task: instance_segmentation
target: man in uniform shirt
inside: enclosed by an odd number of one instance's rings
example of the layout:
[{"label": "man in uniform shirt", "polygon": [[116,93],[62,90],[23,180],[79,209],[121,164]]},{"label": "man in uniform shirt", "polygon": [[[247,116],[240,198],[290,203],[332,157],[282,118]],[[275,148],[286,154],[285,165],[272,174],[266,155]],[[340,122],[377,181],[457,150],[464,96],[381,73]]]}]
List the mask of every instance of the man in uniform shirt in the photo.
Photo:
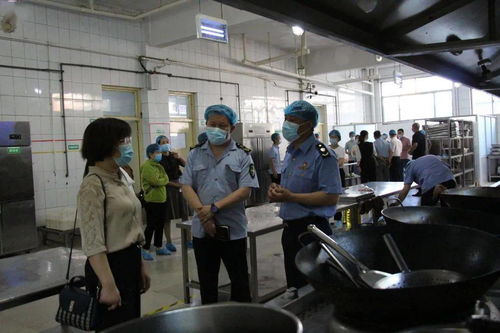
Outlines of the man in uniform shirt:
[{"label": "man in uniform shirt", "polygon": [[214,105],[208,107],[205,112],[207,142],[198,145],[191,150],[181,181],[183,194],[196,213],[192,223],[193,244],[199,277],[202,304],[216,303],[218,299],[218,276],[221,258],[227,270],[231,283],[231,300],[241,302],[250,302],[250,295],[246,254],[247,221],[244,202],[249,198],[252,188],[259,188],[254,165],[248,149],[238,144],[230,138],[237,121],[236,112],[224,105]]},{"label": "man in uniform shirt", "polygon": [[456,184],[454,176],[449,166],[438,157],[434,155],[427,155],[415,160],[410,161],[405,169],[404,182],[405,185],[399,195],[399,198],[402,202],[406,197],[410,189],[413,182],[417,183],[420,187],[422,191],[421,206],[434,206],[438,201],[441,193],[447,189],[456,187]]},{"label": "man in uniform shirt", "polygon": [[307,225],[313,224],[327,234],[332,234],[328,219],[334,215],[339,195],[342,191],[337,160],[333,150],[314,138],[313,131],[318,121],[318,112],[310,103],[303,101],[296,101],[284,109],[285,119],[283,126],[283,137],[290,142],[282,167],[281,185],[272,183],[267,194],[272,202],[281,202],[280,214],[285,226],[282,236],[282,243],[284,254],[285,270],[288,287],[300,288],[307,283],[304,277],[295,266],[295,257],[301,246],[298,236],[307,231]]},{"label": "man in uniform shirt", "polygon": [[346,143],[345,145],[345,149],[346,155],[347,153],[349,157],[349,161],[347,162],[351,162],[355,161],[355,158],[352,152],[352,150],[353,146],[357,145],[355,137],[355,133],[356,132],[352,131],[350,132],[349,133],[349,139]]},{"label": "man in uniform shirt", "polygon": [[376,177],[377,181],[389,181],[389,166],[390,162],[389,157],[390,149],[390,145],[387,141],[382,138],[380,131],[374,131],[374,136],[375,140],[373,144],[376,155],[377,164],[376,171]]},{"label": "man in uniform shirt", "polygon": [[281,142],[281,137],[279,133],[272,133],[271,138],[273,145],[269,150],[268,154],[270,161],[269,166],[269,172],[271,179],[272,183],[280,184],[281,174],[281,167],[280,150],[279,146]]},{"label": "man in uniform shirt", "polygon": [[390,142],[390,152],[389,156],[390,166],[390,181],[402,181],[403,177],[400,159],[401,154],[402,150],[402,142],[397,138],[395,130],[391,129],[389,132],[390,139],[389,144]]}]

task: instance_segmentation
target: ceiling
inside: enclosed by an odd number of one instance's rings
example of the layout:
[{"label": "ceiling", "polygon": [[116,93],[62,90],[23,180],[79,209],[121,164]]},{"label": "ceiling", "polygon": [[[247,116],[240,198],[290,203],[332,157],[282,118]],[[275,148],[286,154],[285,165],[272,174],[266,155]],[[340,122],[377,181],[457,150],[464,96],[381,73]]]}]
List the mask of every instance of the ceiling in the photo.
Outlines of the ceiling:
[{"label": "ceiling", "polygon": [[339,40],[362,49],[431,73],[439,75],[475,88],[485,90],[500,96],[500,0],[328,0],[287,0],[285,7],[281,1],[257,0],[216,0],[222,3],[278,21],[288,25],[299,24],[306,30],[331,39]]},{"label": "ceiling", "polygon": [[[177,2],[179,0],[94,0],[93,3],[94,10],[115,14],[124,15],[133,17],[150,11],[165,5]],[[54,3],[74,6],[86,9],[91,9],[91,1],[87,0],[49,0]]]},{"label": "ceiling", "polygon": [[[294,35],[291,30],[291,26],[289,25],[266,18],[261,18],[248,21],[235,25],[231,25],[229,31],[230,34],[236,34],[243,33],[250,39],[264,43],[268,43],[268,32],[269,34],[270,44],[276,47],[286,50],[295,50],[300,48],[300,40],[301,38]],[[327,47],[331,47],[341,45],[341,43],[325,37],[306,32],[307,42],[307,47],[313,50]]]}]

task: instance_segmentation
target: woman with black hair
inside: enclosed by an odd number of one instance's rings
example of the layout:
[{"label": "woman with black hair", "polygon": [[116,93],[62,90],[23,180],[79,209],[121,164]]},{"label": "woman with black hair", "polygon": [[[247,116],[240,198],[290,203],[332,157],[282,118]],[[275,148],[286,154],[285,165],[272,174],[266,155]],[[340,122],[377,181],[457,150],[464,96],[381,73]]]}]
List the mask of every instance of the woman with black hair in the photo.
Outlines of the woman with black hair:
[{"label": "woman with black hair", "polygon": [[358,144],[361,155],[361,159],[359,163],[361,170],[361,182],[364,183],[376,180],[376,160],[375,160],[373,144],[372,142],[367,142],[368,136],[368,132],[364,130],[360,132],[359,139],[359,144]]},{"label": "woman with black hair", "polygon": [[82,148],[82,157],[87,160],[86,171],[78,194],[77,205],[77,217],[81,232],[82,248],[87,258],[85,269],[87,288],[96,293],[100,288],[98,315],[100,319],[97,330],[101,330],[132,319],[140,317],[140,294],[150,288],[150,278],[142,261],[140,247],[144,240],[142,228],[141,203],[129,188],[119,167],[129,164],[133,157],[131,142],[131,127],[124,121],[113,118],[99,118],[88,125],[84,133]]}]

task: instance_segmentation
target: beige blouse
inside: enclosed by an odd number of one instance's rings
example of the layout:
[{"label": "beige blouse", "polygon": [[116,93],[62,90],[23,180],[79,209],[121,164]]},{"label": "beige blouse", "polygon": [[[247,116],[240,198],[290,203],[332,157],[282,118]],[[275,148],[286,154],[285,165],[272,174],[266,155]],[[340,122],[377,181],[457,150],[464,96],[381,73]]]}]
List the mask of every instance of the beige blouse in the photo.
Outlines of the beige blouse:
[{"label": "beige blouse", "polygon": [[[121,173],[112,173],[98,167],[89,167],[89,173],[83,180],[78,194],[77,205],[77,220],[81,233],[83,250],[86,256],[91,256],[103,252],[112,253],[128,247],[135,243],[144,241],[144,235],[142,230],[141,203],[130,189],[125,179]],[[106,239],[104,235],[104,195],[99,178],[91,174],[98,174],[102,179],[106,190],[107,202]]]}]

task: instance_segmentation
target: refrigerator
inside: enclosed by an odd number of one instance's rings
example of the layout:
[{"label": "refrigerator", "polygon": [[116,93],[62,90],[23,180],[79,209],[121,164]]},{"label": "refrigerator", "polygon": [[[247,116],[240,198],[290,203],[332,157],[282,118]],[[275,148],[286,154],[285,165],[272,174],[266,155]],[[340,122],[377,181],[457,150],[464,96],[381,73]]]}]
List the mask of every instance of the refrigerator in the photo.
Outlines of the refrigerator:
[{"label": "refrigerator", "polygon": [[268,171],[270,164],[268,153],[272,146],[271,136],[273,132],[273,127],[269,124],[248,124],[238,123],[235,130],[232,134],[233,139],[237,142],[244,145],[252,150],[251,154],[255,167],[257,177],[258,177],[260,189],[253,189],[250,199],[247,202],[247,206],[255,206],[268,202],[267,191],[271,181]]},{"label": "refrigerator", "polygon": [[38,238],[35,217],[34,192],[30,130],[29,122],[0,121],[0,256],[32,249],[38,246]]}]

